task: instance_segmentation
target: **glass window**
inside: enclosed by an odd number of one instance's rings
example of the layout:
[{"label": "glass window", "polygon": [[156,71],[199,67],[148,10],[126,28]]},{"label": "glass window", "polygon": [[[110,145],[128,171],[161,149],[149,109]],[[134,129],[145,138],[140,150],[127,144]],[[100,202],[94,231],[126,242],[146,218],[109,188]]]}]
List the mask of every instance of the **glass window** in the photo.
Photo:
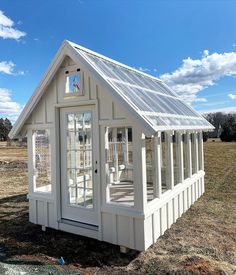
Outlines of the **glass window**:
[{"label": "glass window", "polygon": [[67,76],[66,81],[66,88],[65,93],[68,95],[83,95],[83,89],[82,84],[81,73],[79,72],[75,74],[71,74]]},{"label": "glass window", "polygon": [[199,171],[202,170],[202,161],[203,163],[202,149],[201,149],[203,145],[202,142],[203,142],[202,139],[202,133],[199,132],[197,135],[198,139],[197,137],[198,145],[198,169]]},{"label": "glass window", "polygon": [[91,111],[86,111],[84,112],[67,114],[67,172],[68,188],[69,204],[89,208],[93,208],[93,184],[92,161],[92,115]]},{"label": "glass window", "polygon": [[178,185],[176,184],[180,183],[179,180],[179,164],[177,159],[178,155],[178,151],[176,150],[178,150],[177,145],[178,147],[177,138],[177,133],[175,132],[176,133],[172,136],[173,138],[173,158],[174,174],[174,185]]},{"label": "glass window", "polygon": [[187,135],[185,134],[182,135],[183,143],[183,156],[184,172],[184,179],[187,179],[189,174],[188,173],[188,157],[187,142]]},{"label": "glass window", "polygon": [[192,174],[195,174],[197,172],[195,168],[195,159],[196,155],[195,148],[195,143],[196,141],[194,139],[195,137],[193,133],[190,134],[191,142],[191,149],[192,165]]},{"label": "glass window", "polygon": [[132,206],[134,205],[134,196],[133,173],[133,149],[132,132],[132,128],[128,127],[106,127],[105,142],[106,163],[107,177],[107,181],[109,192],[109,197],[106,201]]},{"label": "glass window", "polygon": [[146,156],[146,168],[147,186],[147,200],[150,201],[154,199],[154,174],[155,176],[154,167],[154,161],[153,156],[154,158],[154,153],[153,148],[154,150],[154,146],[153,142],[154,142],[153,138],[147,138],[147,136],[145,140]]},{"label": "glass window", "polygon": [[51,158],[50,139],[50,135],[49,130],[36,130],[34,131],[33,132],[33,152],[34,174],[34,191],[39,192],[51,192]]},{"label": "glass window", "polygon": [[168,147],[167,140],[165,134],[165,132],[162,132],[161,137],[161,170],[162,188],[162,192],[163,194],[166,190],[167,192],[167,161],[167,145]]}]

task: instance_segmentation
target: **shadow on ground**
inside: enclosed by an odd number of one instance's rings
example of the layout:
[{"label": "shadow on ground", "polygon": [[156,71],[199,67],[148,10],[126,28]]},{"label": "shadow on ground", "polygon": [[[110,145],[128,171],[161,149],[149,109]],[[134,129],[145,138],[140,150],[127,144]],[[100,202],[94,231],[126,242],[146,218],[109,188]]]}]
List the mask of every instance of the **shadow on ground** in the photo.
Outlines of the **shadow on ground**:
[{"label": "shadow on ground", "polygon": [[[8,263],[13,263],[8,259],[24,255],[28,262],[28,264],[41,264],[42,259],[47,262],[54,262],[62,256],[63,256],[67,264],[75,264],[83,268],[88,267],[117,266],[127,266],[138,254],[138,252],[130,251],[127,255],[120,254],[119,247],[107,243],[76,235],[47,228],[46,232],[41,231],[41,226],[39,226],[32,224],[28,221],[28,201],[25,193],[20,195],[13,196],[0,199],[0,248],[5,251],[4,261]],[[38,255],[39,261],[30,260],[30,256],[34,256]],[[16,260],[19,265],[21,261]],[[24,260],[21,264],[25,264]]]},{"label": "shadow on ground", "polygon": [[[205,146],[206,186],[206,192],[175,224],[146,251],[141,253],[134,252],[124,255],[119,252],[119,247],[103,242],[55,230],[49,229],[45,232],[41,232],[41,227],[28,222],[27,179],[26,166],[19,162],[0,164],[0,274],[43,274],[151,274],[236,274],[236,180],[236,143],[207,142]],[[58,265],[57,261],[62,255],[67,265],[63,266]]]}]

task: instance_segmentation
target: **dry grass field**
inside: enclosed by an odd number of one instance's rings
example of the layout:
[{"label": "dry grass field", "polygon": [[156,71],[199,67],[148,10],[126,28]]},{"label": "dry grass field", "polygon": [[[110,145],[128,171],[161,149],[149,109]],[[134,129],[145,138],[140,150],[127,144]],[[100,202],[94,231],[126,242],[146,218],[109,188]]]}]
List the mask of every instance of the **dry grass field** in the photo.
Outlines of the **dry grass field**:
[{"label": "dry grass field", "polygon": [[[49,229],[44,233],[39,226],[28,223],[27,178],[26,149],[0,147],[0,274],[4,274],[9,266],[15,266],[11,274],[21,274],[16,272],[23,266],[29,266],[29,271],[23,274],[236,274],[236,143],[222,143],[218,141],[214,142],[209,141],[205,144],[206,192],[155,244],[146,251],[141,253],[132,251],[126,255],[120,254],[119,248],[113,245],[86,238]],[[57,260],[60,256],[64,257],[66,264],[62,266],[57,265]]]}]

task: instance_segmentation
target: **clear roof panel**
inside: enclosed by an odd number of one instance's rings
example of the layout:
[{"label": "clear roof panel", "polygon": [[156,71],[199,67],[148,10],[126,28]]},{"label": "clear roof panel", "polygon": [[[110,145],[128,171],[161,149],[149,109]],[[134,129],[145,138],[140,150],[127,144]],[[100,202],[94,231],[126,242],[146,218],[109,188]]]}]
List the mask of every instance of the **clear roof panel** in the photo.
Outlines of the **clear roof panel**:
[{"label": "clear roof panel", "polygon": [[168,95],[176,96],[171,90],[166,88],[159,80],[155,80],[155,79],[151,77],[145,76],[142,74],[135,71],[132,71],[132,69],[128,69],[125,67],[120,66],[107,60],[105,60],[94,55],[86,53],[87,57],[93,62],[106,77],[110,78],[111,81],[115,82],[119,81],[124,82],[127,84],[138,86],[141,88],[149,89],[155,91]]},{"label": "clear roof panel", "polygon": [[199,114],[183,101],[166,85],[161,81],[152,77],[137,71],[124,65],[97,55],[77,48],[86,58],[90,63],[107,81],[111,83],[116,90],[129,104],[133,108],[156,130],[160,129],[164,127],[167,129],[212,129],[212,125]]}]

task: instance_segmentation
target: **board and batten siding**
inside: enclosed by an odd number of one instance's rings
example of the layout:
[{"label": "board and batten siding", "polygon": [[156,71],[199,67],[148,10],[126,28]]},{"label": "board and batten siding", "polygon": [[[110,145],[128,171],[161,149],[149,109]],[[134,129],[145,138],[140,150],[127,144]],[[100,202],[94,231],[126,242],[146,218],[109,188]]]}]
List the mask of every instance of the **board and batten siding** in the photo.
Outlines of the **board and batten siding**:
[{"label": "board and batten siding", "polygon": [[[22,131],[28,135],[29,145],[28,151],[29,181],[29,218],[32,223],[94,238],[141,251],[147,248],[156,241],[159,236],[167,229],[201,196],[204,191],[204,173],[202,170],[192,176],[191,168],[189,178],[182,183],[174,187],[172,182],[169,190],[162,194],[160,188],[155,190],[157,197],[155,200],[147,203],[146,195],[146,166],[142,166],[145,157],[144,136],[134,120],[130,117],[122,106],[116,104],[110,93],[101,84],[86,68],[80,66],[83,82],[84,96],[76,97],[65,97],[64,93],[65,89],[65,71],[75,66],[74,62],[71,59],[67,58],[53,78],[38,103],[32,114],[27,121]],[[61,190],[60,185],[60,129],[59,112],[60,108],[80,106],[81,105],[95,105],[99,125],[95,127],[98,132],[96,135],[99,140],[99,147],[97,150],[99,158],[98,168],[98,176],[100,180],[98,191],[98,231],[87,228],[81,228],[74,225],[61,222],[60,203]],[[106,177],[104,165],[105,163],[105,126],[115,127],[130,126],[133,128],[134,138],[139,146],[134,151],[134,169],[135,173],[134,178],[135,192],[140,195],[135,198],[135,207],[124,207],[110,204],[106,204]],[[41,194],[33,191],[32,184],[32,145],[30,140],[34,129],[46,129],[50,129],[51,141],[51,145],[52,169],[51,173],[52,181],[52,194]],[[201,143],[197,151],[201,153],[203,149]],[[200,159],[200,165],[203,170],[203,156]],[[156,170],[156,182],[161,181]],[[191,144],[188,144],[189,150],[191,154]],[[191,155],[189,157],[189,165],[191,165]],[[169,157],[174,153],[170,150]],[[173,170],[168,172],[173,175]],[[157,164],[161,160],[157,158]],[[155,140],[156,144],[158,144],[158,139]],[[178,161],[182,163],[182,158]],[[161,149],[157,148],[156,152]]]},{"label": "board and batten siding", "polygon": [[[32,223],[63,230],[71,232],[75,231],[72,226],[65,225],[64,227],[60,223],[60,165],[59,130],[59,109],[65,107],[71,107],[83,105],[96,105],[99,123],[102,125],[113,125],[116,121],[120,123],[125,123],[129,125],[133,124],[133,122],[126,119],[126,113],[125,109],[115,103],[109,95],[108,91],[100,85],[99,81],[95,79],[85,68],[81,67],[81,73],[83,81],[84,96],[74,97],[65,97],[65,71],[76,65],[68,58],[63,65],[64,67],[60,68],[53,78],[51,82],[46,89],[43,95],[37,104],[32,114],[28,119],[22,131],[27,132],[28,134],[29,146],[28,150],[29,182],[29,192],[28,196],[29,200],[29,218]],[[50,129],[51,149],[52,165],[52,169],[51,173],[52,177],[52,194],[43,194],[33,191],[32,184],[33,177],[32,172],[32,145],[31,141],[32,131],[40,129]],[[93,237],[101,239],[101,232]],[[100,219],[99,230],[102,228],[101,223],[101,213],[99,213]],[[100,186],[103,186],[107,183],[100,181]],[[100,165],[100,170],[102,170],[102,165]],[[98,194],[99,199],[102,194]]]}]

